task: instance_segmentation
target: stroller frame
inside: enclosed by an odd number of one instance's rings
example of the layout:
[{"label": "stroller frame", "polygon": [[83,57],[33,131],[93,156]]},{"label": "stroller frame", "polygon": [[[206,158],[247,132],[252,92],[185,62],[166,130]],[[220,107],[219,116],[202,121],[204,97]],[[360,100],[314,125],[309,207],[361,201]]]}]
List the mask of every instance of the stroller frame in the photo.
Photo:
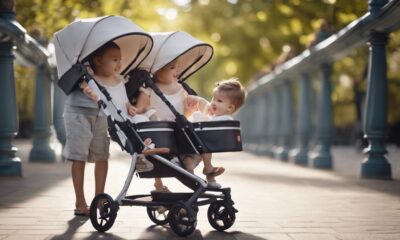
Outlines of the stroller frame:
[{"label": "stroller frame", "polygon": [[[112,99],[104,88],[96,83],[87,72],[82,77],[96,93],[101,96],[98,104],[108,118],[110,130],[117,133],[121,147],[131,154],[131,161],[129,171],[123,187],[115,199],[104,193],[97,195],[93,200],[90,207],[90,219],[94,227],[97,231],[102,232],[109,230],[113,225],[120,207],[123,206],[145,206],[147,209],[147,213],[152,222],[158,225],[164,225],[169,223],[172,230],[179,236],[188,236],[196,229],[197,221],[197,214],[199,206],[210,205],[207,214],[209,223],[218,231],[222,231],[231,227],[235,221],[237,210],[233,207],[234,203],[231,198],[231,188],[212,188],[208,187],[205,181],[196,175],[191,173],[164,157],[157,154],[149,155],[145,156],[153,161],[157,161],[172,170],[177,174],[176,178],[195,192],[191,193],[181,193],[151,192],[151,194],[127,195],[128,190],[133,177],[136,171],[136,165],[138,154],[146,148],[141,137],[137,132],[134,124],[120,114],[121,117],[133,133],[134,139],[129,139],[119,126],[107,109],[108,106],[115,107],[118,113],[122,112],[113,104]],[[196,151],[197,154],[204,152],[205,147],[194,131],[189,131],[192,126],[186,118],[178,113],[165,97],[154,83],[150,76],[144,80],[170,108],[177,118],[177,124],[184,133],[191,145]],[[136,140],[136,144],[131,142]]]},{"label": "stroller frame", "polygon": [[[210,144],[206,147],[199,137],[205,134],[214,135],[219,132],[212,130],[213,134],[203,130],[198,136],[194,127],[199,128],[203,127],[188,122],[186,118],[178,113],[153,82],[149,74],[172,60],[181,60],[183,70],[179,76],[181,82],[205,65],[211,58],[213,53],[211,45],[202,42],[183,32],[169,33],[151,36],[138,26],[128,19],[120,16],[102,16],[104,17],[77,20],[54,34],[54,42],[57,61],[58,85],[67,95],[75,93],[78,89],[79,84],[85,81],[100,98],[97,103],[106,116],[109,124],[109,132],[123,149],[131,155],[131,165],[124,185],[115,200],[107,194],[103,193],[96,196],[92,201],[90,208],[90,219],[95,229],[100,232],[108,231],[113,225],[121,206],[145,206],[149,217],[156,225],[163,225],[169,223],[172,230],[180,236],[187,236],[196,229],[198,206],[209,205],[207,217],[210,223],[216,230],[222,231],[232,226],[235,221],[235,215],[237,211],[231,198],[230,188],[213,189],[209,187],[203,179],[174,164],[167,156],[155,151],[149,151],[143,141],[149,135],[152,139],[156,139],[158,135],[163,136],[160,140],[184,140],[184,148],[178,149],[169,148],[174,154],[179,153],[193,152],[197,154],[227,150],[241,151],[240,132],[234,136],[240,146],[236,148],[211,149],[215,144]],[[171,124],[164,122],[166,126],[173,126],[171,139],[167,139],[163,133],[157,130],[155,135],[139,132],[140,123],[135,124],[126,119],[119,108],[114,104],[110,95],[105,88],[97,84],[85,67],[85,62],[94,51],[109,41],[113,41],[121,48],[121,75],[129,75],[140,67],[149,71],[140,72],[144,81],[148,84],[172,111],[176,117],[176,122]],[[154,164],[154,171],[137,173],[141,177],[174,177],[190,188],[193,192],[170,193],[156,192],[138,195],[127,195],[132,178],[136,171],[137,155],[145,152],[153,154],[146,157]],[[163,147],[162,141],[155,142],[159,147]],[[108,107],[112,107],[115,112],[109,111]],[[151,66],[149,70],[144,66]],[[175,138],[177,132],[179,136]]]}]

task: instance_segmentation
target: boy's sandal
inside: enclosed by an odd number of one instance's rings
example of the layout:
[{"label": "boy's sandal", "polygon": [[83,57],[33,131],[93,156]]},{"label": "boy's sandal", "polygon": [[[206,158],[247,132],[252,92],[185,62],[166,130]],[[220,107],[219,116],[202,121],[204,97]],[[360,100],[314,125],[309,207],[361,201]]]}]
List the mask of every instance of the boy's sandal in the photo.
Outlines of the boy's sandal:
[{"label": "boy's sandal", "polygon": [[89,217],[90,215],[90,210],[88,206],[84,207],[86,208],[80,209],[74,209],[74,215],[79,216],[85,216]]},{"label": "boy's sandal", "polygon": [[225,168],[223,167],[213,167],[212,171],[208,172],[205,172],[205,169],[203,169],[203,174],[209,177],[215,177],[221,175],[223,172],[224,174]]}]

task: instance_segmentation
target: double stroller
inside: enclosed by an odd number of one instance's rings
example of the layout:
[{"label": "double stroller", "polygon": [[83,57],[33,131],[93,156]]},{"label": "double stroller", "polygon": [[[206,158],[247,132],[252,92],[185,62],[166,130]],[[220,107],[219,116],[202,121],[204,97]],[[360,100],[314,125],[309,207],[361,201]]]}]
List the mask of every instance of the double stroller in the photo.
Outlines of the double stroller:
[{"label": "double stroller", "polygon": [[[179,71],[179,80],[188,92],[193,92],[184,81],[202,67],[211,59],[213,51],[211,46],[196,39],[184,32],[178,32],[149,35],[128,19],[117,16],[107,16],[100,18],[77,20],[55,34],[54,42],[55,46],[59,79],[58,84],[67,95],[76,90],[81,82],[86,81],[100,97],[98,105],[107,116],[110,137],[131,155],[131,165],[124,185],[115,199],[104,193],[94,197],[90,207],[90,219],[94,228],[100,232],[108,231],[113,225],[121,206],[144,206],[151,221],[158,225],[169,224],[172,230],[179,236],[188,236],[196,229],[199,206],[209,205],[207,216],[212,227],[219,231],[226,230],[234,224],[237,211],[231,198],[230,188],[210,188],[202,178],[185,170],[180,163],[179,154],[196,154],[233,151],[242,151],[239,121],[204,122],[192,123],[176,110],[154,83],[151,72],[153,67],[160,68],[173,61],[178,61]],[[151,88],[171,110],[176,118],[175,122],[167,121],[154,121],[134,123],[123,117],[117,109],[111,113],[110,108],[117,108],[106,90],[92,78],[85,67],[89,55],[109,41],[113,41],[120,47],[122,55],[120,75],[130,78],[125,87],[129,97],[133,96],[141,85]],[[129,186],[135,173],[141,178],[174,177],[193,192],[161,192],[153,191],[149,194],[127,195]],[[143,141],[149,137],[158,148],[170,150],[167,152],[147,154],[146,158],[154,167],[148,171],[137,172],[136,167],[138,155],[147,150]]]}]

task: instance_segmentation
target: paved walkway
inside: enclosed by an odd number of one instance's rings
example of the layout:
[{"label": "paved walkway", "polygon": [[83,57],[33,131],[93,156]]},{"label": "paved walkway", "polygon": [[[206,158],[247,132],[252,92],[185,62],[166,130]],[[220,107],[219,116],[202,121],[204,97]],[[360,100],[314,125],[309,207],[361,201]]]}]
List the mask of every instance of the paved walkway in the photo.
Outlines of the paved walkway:
[{"label": "paved walkway", "polygon": [[[322,171],[293,165],[242,152],[218,154],[214,155],[216,165],[224,165],[227,170],[219,179],[223,185],[231,187],[233,198],[239,211],[235,224],[226,232],[216,232],[209,224],[206,217],[207,207],[200,207],[197,230],[187,239],[202,239],[291,240],[314,239],[319,240],[346,239],[400,239],[400,181],[361,180],[355,177],[344,176],[331,171]],[[0,177],[0,239],[158,239],[180,239],[167,227],[153,226],[143,207],[121,207],[114,225],[106,234],[96,233],[87,218],[73,216],[74,195],[70,175],[70,164],[59,162],[53,164],[33,163],[26,162],[28,152],[30,148],[29,142],[18,141],[17,145],[20,149],[20,155],[23,159],[23,178]],[[106,192],[115,197],[122,187],[129,165],[129,157],[114,147],[112,154]],[[129,194],[146,193],[152,188],[151,180],[135,178],[132,182]],[[93,166],[89,165],[86,170],[86,193],[89,199],[93,197]],[[173,191],[185,190],[185,187],[173,179],[167,179],[166,183]]]}]

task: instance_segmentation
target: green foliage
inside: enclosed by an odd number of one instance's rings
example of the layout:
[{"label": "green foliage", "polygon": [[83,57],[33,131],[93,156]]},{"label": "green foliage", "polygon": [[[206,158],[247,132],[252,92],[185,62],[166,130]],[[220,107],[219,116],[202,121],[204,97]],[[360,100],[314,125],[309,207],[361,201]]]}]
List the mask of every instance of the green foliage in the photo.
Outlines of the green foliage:
[{"label": "green foliage", "polygon": [[34,99],[34,82],[32,78],[35,74],[33,68],[22,67],[17,65],[15,67],[15,79],[17,79],[16,84],[17,106],[18,104],[19,120],[21,121],[32,120],[33,113]]},{"label": "green foliage", "polygon": [[[17,0],[16,5],[17,20],[29,31],[35,29],[40,30],[45,38],[51,38],[54,33],[75,19],[105,15],[120,15],[130,18],[136,23],[148,31],[168,31],[183,30],[213,45],[215,51],[213,60],[206,66],[187,81],[203,95],[209,95],[216,81],[234,76],[239,78],[243,83],[247,83],[256,75],[269,70],[276,64],[285,61],[289,55],[282,54],[284,46],[289,44],[291,48],[290,54],[294,55],[303,51],[314,38],[314,34],[325,20],[329,23],[330,31],[335,32],[366,13],[368,8],[368,1],[364,0],[349,1],[345,0],[224,0],[215,1],[209,0],[118,0],[112,1],[98,0]],[[355,51],[352,55],[335,63],[333,97],[335,105],[351,104],[354,99],[354,89],[365,91],[365,69],[367,62],[367,52],[366,47]],[[399,87],[398,73],[400,61],[396,61],[395,66],[390,66],[390,108],[394,109],[398,105],[400,100],[395,93]],[[393,34],[389,48],[389,52],[395,52],[396,46],[400,40],[399,34]],[[341,117],[335,117],[335,122],[338,126],[355,120],[354,114],[352,120],[341,121]],[[393,121],[400,118],[391,109],[389,119]],[[341,86],[345,78],[352,83],[348,86]],[[16,79],[21,82],[27,79]]]}]

